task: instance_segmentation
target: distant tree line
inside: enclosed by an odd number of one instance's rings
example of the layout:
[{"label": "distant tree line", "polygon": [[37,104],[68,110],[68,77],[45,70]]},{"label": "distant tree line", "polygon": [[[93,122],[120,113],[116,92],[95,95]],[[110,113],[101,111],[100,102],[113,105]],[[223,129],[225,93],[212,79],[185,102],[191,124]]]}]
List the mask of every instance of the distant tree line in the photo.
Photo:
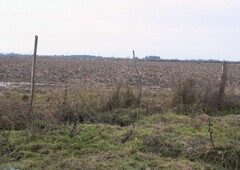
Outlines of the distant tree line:
[{"label": "distant tree line", "polygon": [[[209,60],[199,59],[182,60],[178,59],[163,59],[159,56],[150,55],[140,59],[142,58],[135,57],[135,59],[145,61],[154,61],[159,62],[157,61],[164,62],[187,62],[204,63],[222,63],[222,61],[221,60],[207,59]],[[58,58],[75,59],[97,59],[114,60],[131,60],[131,58],[110,57],[97,56],[93,55],[92,55],[41,55],[40,57]],[[28,57],[32,57],[32,55],[30,54],[11,53],[10,53],[0,53],[0,57],[17,57],[21,58]],[[228,61],[226,62],[231,63],[240,64],[240,61]]]},{"label": "distant tree line", "polygon": [[33,56],[29,54],[25,54],[13,53],[0,53],[0,57],[28,57]]},{"label": "distant tree line", "polygon": [[[41,57],[59,58],[64,58],[79,59],[100,59],[104,58],[102,56],[88,55],[41,55]],[[25,54],[13,53],[0,53],[0,57],[24,57],[22,58],[26,57],[30,57],[33,55],[29,54]]]},{"label": "distant tree line", "polygon": [[143,59],[147,60],[156,61],[156,60],[160,60],[160,56],[147,56]]},{"label": "distant tree line", "polygon": [[64,58],[79,59],[102,59],[103,57],[102,56],[88,55],[56,55],[52,56],[47,56],[49,57],[60,58]]}]

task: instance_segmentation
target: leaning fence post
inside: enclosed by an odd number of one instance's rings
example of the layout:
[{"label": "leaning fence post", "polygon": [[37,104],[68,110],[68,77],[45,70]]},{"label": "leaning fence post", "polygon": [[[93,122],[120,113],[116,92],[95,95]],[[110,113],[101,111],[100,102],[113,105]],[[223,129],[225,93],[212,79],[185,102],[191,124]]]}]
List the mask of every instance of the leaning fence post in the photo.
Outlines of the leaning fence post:
[{"label": "leaning fence post", "polygon": [[33,107],[33,100],[34,96],[35,82],[35,76],[36,62],[37,50],[38,40],[38,36],[36,35],[35,34],[34,50],[33,58],[32,63],[31,78],[31,87],[30,92],[29,103],[28,118],[28,123],[27,128],[28,138],[30,135],[31,119],[31,118]]}]

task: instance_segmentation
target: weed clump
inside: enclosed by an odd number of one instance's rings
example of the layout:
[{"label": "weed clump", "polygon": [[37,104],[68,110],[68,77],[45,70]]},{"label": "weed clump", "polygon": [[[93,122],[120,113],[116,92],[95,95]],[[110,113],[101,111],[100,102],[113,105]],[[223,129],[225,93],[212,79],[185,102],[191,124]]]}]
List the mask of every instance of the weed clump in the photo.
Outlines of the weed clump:
[{"label": "weed clump", "polygon": [[190,77],[183,80],[178,83],[173,92],[172,107],[174,107],[173,111],[179,113],[185,113],[189,114],[200,113],[206,113],[210,115],[217,114],[226,110],[237,110],[240,108],[239,97],[232,92],[224,93],[223,97],[219,100],[219,85],[215,83],[207,83],[207,85],[202,87],[198,86],[197,80],[194,78]]},{"label": "weed clump", "polygon": [[198,90],[196,86],[196,80],[192,78],[187,78],[182,81],[179,81],[173,92],[172,107],[176,108],[175,109],[174,111],[180,113],[191,113],[195,112],[198,106],[199,101],[198,94]]},{"label": "weed clump", "polygon": [[231,147],[227,148],[223,148],[219,147],[212,150],[210,150],[204,153],[200,156],[200,160],[201,159],[208,163],[214,164],[220,169],[239,169],[240,165],[239,163],[240,157],[240,151],[235,149],[236,148]]},{"label": "weed clump", "polygon": [[127,108],[135,106],[137,102],[136,97],[133,91],[128,87],[125,89],[122,88],[122,84],[118,84],[113,90],[111,93],[107,102],[107,109],[109,110],[113,110],[115,108]]}]

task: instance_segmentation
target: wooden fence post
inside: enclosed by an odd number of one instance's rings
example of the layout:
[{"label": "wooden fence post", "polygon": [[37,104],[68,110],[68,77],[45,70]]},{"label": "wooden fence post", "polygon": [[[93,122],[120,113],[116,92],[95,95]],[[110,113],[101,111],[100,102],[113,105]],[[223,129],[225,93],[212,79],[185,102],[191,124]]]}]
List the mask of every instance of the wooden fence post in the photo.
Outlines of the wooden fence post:
[{"label": "wooden fence post", "polygon": [[137,64],[137,57],[135,56],[135,52],[133,49],[133,53],[134,69],[135,73],[137,77],[137,90],[138,88],[137,93],[137,102],[136,100],[137,107],[140,107],[142,95],[142,83],[141,76],[138,69]]},{"label": "wooden fence post", "polygon": [[28,123],[27,128],[28,138],[30,135],[31,122],[31,118],[33,107],[33,100],[34,96],[35,84],[35,73],[36,63],[37,49],[38,41],[38,37],[36,34],[35,36],[34,51],[32,63],[31,78],[31,87],[30,92],[29,103],[28,118]]},{"label": "wooden fence post", "polygon": [[[137,89],[136,103],[135,103],[137,107],[137,112],[138,113],[134,114],[134,116],[136,120],[137,123],[138,120],[140,109],[142,94],[142,81],[141,76],[138,69],[137,64],[137,60],[139,59],[135,56],[135,52],[133,49],[133,59],[134,65],[133,65],[135,73],[137,77],[137,83],[136,81]],[[135,128],[134,119],[133,124],[133,129]]]}]

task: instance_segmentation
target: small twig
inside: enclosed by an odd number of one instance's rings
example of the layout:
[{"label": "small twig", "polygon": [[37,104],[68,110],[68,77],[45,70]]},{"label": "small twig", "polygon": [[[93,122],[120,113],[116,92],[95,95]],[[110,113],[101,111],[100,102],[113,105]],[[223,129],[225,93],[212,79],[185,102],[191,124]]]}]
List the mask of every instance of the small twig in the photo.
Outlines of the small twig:
[{"label": "small twig", "polygon": [[213,137],[213,133],[212,124],[210,116],[209,115],[208,124],[208,130],[211,144],[213,150],[214,149],[215,149],[214,141]]}]

